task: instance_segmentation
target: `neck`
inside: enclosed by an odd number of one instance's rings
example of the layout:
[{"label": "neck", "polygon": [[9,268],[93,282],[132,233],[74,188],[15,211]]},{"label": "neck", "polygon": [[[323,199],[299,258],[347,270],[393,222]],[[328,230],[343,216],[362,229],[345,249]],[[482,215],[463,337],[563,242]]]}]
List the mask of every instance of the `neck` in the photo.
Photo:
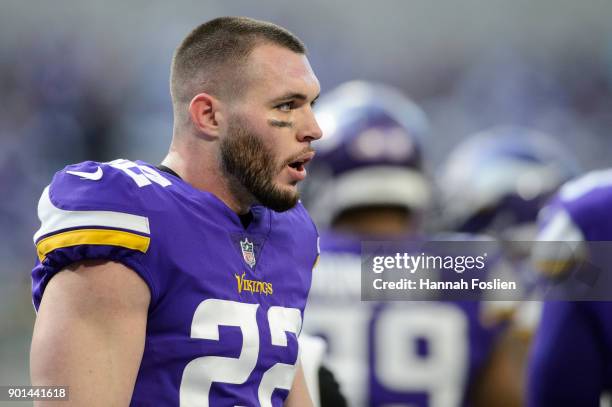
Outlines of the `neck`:
[{"label": "neck", "polygon": [[206,191],[213,194],[222,201],[233,211],[238,214],[244,214],[248,212],[255,199],[243,186],[224,173],[219,162],[218,155],[210,146],[202,146],[197,143],[179,143],[175,137],[168,153],[161,163],[174,171],[186,182],[198,190]]}]

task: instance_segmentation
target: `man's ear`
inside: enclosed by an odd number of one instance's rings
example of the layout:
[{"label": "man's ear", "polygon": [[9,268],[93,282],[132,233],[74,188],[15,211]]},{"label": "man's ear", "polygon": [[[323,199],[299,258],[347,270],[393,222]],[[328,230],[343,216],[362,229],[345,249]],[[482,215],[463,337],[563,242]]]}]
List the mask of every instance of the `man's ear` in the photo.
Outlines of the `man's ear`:
[{"label": "man's ear", "polygon": [[190,103],[189,108],[190,119],[196,129],[209,136],[216,137],[219,135],[219,121],[221,102],[213,96],[207,93],[199,93],[193,97]]}]

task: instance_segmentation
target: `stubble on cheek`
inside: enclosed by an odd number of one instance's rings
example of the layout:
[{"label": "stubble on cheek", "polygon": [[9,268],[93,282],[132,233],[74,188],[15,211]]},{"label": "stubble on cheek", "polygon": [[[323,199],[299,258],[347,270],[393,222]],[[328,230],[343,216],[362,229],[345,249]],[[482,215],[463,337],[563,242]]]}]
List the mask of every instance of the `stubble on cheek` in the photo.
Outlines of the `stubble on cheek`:
[{"label": "stubble on cheek", "polygon": [[287,164],[286,162],[280,163],[274,155],[274,150],[265,144],[263,136],[252,130],[243,121],[239,120],[232,122],[228,136],[222,143],[221,148],[223,168],[225,172],[233,177],[265,206],[280,212],[287,210],[294,206],[299,198],[299,194],[281,190],[275,185],[275,181]]}]

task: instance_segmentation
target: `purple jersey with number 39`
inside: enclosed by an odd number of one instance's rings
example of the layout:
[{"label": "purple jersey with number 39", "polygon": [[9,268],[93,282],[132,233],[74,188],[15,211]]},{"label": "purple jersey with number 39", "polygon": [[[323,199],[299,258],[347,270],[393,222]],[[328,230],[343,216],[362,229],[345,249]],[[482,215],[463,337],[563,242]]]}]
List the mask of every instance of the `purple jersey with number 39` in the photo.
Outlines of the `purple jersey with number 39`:
[{"label": "purple jersey with number 39", "polygon": [[327,231],[321,235],[321,258],[314,272],[311,296],[306,313],[305,328],[306,332],[324,337],[328,343],[328,362],[352,406],[359,407],[411,406],[418,407],[449,407],[468,406],[467,394],[487,360],[498,332],[497,328],[484,326],[481,321],[484,303],[473,301],[405,301],[387,302],[361,301],[361,240],[356,236]]},{"label": "purple jersey with number 39", "polygon": [[180,179],[143,162],[116,160],[108,163],[86,162],[68,167],[57,173],[42,195],[38,210],[42,225],[34,237],[39,260],[32,272],[33,303],[38,310],[47,283],[57,273],[72,263],[90,259],[104,259],[122,263],[138,274],[148,286],[151,294],[144,352],[132,399],[131,406],[281,406],[292,384],[298,353],[297,336],[301,330],[304,309],[311,281],[311,271],[317,257],[317,235],[315,227],[301,204],[284,213],[278,213],[261,206],[252,207],[253,219],[245,229],[238,215],[212,194],[195,189]]}]

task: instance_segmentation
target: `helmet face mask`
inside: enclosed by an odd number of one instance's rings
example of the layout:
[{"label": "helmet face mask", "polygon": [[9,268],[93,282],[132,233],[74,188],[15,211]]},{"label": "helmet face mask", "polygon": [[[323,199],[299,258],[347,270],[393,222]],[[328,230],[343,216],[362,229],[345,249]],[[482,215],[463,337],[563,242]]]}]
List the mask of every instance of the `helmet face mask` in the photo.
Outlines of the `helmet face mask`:
[{"label": "helmet face mask", "polygon": [[310,166],[310,182],[305,183],[303,196],[316,222],[323,226],[331,226],[339,215],[356,208],[394,207],[403,209],[405,213],[418,214],[428,207],[431,199],[430,184],[423,171],[422,140],[428,128],[426,116],[421,109],[395,89],[386,86],[364,82],[349,82],[323,96],[317,104],[316,115],[324,134],[323,139],[313,143],[318,155]]}]

